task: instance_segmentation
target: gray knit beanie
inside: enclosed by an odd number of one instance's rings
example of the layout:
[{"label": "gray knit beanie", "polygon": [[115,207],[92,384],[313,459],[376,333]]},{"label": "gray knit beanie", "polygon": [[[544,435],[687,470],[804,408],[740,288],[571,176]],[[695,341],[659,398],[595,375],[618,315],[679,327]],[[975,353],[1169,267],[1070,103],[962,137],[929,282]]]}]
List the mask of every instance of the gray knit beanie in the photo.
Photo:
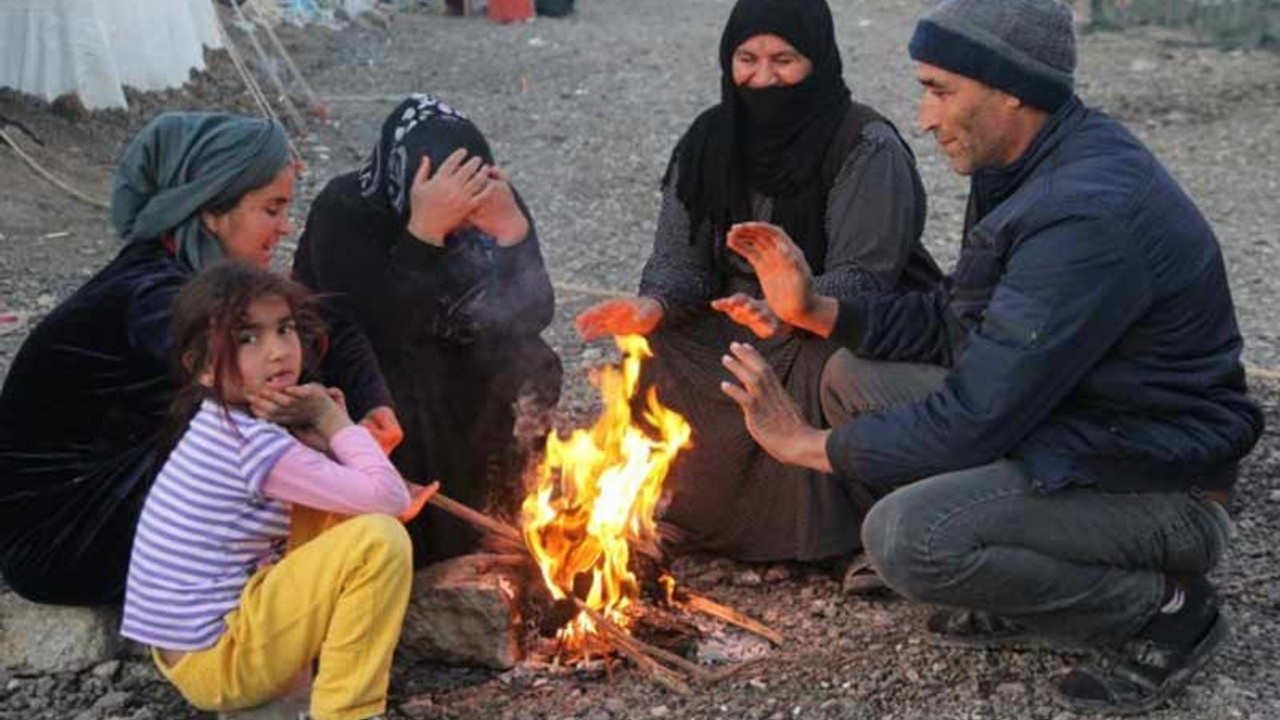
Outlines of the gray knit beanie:
[{"label": "gray knit beanie", "polygon": [[909,45],[910,54],[913,59],[974,79],[1010,94],[1033,106],[1052,112],[1073,96],[1076,51],[1072,11],[1058,0],[944,0],[920,19]]}]

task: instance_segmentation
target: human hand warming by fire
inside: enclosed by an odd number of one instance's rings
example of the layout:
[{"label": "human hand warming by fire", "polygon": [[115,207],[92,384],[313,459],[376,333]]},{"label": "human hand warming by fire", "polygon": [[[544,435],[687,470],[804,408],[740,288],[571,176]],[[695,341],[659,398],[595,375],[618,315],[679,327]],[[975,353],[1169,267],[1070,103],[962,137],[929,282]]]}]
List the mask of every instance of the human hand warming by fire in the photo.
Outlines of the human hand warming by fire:
[{"label": "human hand warming by fire", "polygon": [[575,326],[581,338],[588,342],[604,336],[646,335],[653,331],[662,320],[664,313],[663,306],[655,299],[644,297],[634,298],[615,298],[595,304],[578,315],[575,321]]},{"label": "human hand warming by fire", "polygon": [[400,444],[404,436],[403,430],[393,409],[386,406],[378,406],[369,411],[359,422],[373,437],[388,456]]},{"label": "human hand warming by fire", "polygon": [[742,256],[752,265],[760,282],[769,307],[781,321],[807,330],[823,337],[829,336],[835,325],[838,305],[834,299],[818,295],[813,283],[812,272],[801,250],[782,228],[761,221],[734,224],[727,236],[728,247]]},{"label": "human hand warming by fire", "polygon": [[758,337],[764,339],[773,337],[785,331],[786,327],[773,312],[765,301],[741,293],[737,293],[731,296],[714,300],[710,303],[712,308],[726,315],[735,322],[748,328]]},{"label": "human hand warming by fire", "polygon": [[461,225],[473,212],[486,203],[494,189],[488,171],[480,157],[467,158],[467,150],[460,148],[447,157],[433,175],[429,156],[424,155],[410,191],[410,218],[408,224],[408,231],[422,242],[443,247],[444,237]]},{"label": "human hand warming by fire", "polygon": [[488,167],[487,172],[490,182],[490,191],[485,199],[469,216],[470,222],[478,229],[495,239],[499,246],[506,247],[517,245],[527,237],[530,229],[528,219],[518,206],[506,173],[498,167]]},{"label": "human hand warming by fire", "polygon": [[764,358],[750,345],[743,343],[730,343],[730,353],[722,357],[723,364],[742,385],[736,385],[727,381],[721,383],[721,390],[738,403],[743,411],[746,426],[750,434],[763,449],[780,462],[807,467],[825,473],[833,472],[826,451],[826,440],[831,431],[814,428],[806,422],[795,403]]}]

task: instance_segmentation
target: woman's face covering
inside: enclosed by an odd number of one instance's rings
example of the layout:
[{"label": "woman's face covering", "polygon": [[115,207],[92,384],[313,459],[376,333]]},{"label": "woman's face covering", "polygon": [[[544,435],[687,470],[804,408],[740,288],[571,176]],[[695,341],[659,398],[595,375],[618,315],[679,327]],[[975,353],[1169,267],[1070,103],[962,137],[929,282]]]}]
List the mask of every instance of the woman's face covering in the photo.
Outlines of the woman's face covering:
[{"label": "woman's face covering", "polygon": [[736,48],[732,57],[732,71],[733,81],[736,86],[756,89],[769,87],[794,85],[804,80],[812,71],[812,62],[787,42],[777,35],[763,34],[750,37]]},{"label": "woman's face covering", "polygon": [[291,165],[282,169],[269,184],[248,192],[226,213],[219,215],[207,213],[203,217],[207,229],[220,240],[228,258],[247,262],[262,268],[268,268],[275,248],[283,238],[292,232],[292,224],[289,218],[289,209],[294,197],[295,173]]}]

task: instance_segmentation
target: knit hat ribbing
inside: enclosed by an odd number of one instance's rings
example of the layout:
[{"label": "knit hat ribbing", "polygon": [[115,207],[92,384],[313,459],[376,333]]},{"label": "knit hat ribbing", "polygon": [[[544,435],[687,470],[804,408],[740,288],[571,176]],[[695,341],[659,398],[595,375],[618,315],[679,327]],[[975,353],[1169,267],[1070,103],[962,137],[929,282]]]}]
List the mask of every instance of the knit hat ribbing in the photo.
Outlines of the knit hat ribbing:
[{"label": "knit hat ribbing", "polygon": [[911,58],[976,80],[1015,96],[1036,107],[1052,112],[1073,96],[1076,53],[1072,11],[1058,0],[945,0],[919,20],[909,46]]}]

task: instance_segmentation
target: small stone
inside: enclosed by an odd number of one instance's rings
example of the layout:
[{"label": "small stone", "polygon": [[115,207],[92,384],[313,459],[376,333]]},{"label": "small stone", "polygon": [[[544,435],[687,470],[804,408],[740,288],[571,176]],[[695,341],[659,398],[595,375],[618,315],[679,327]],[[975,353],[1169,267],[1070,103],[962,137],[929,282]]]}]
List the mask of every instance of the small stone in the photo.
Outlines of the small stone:
[{"label": "small stone", "polygon": [[670,710],[664,705],[659,705],[650,709],[650,716],[654,718],[667,718],[670,714]]},{"label": "small stone", "polygon": [[91,672],[95,676],[107,681],[112,681],[118,675],[122,663],[118,660],[110,660],[94,667]]},{"label": "small stone", "polygon": [[132,697],[132,693],[125,691],[115,691],[106,694],[97,700],[93,705],[93,709],[103,712],[109,712],[123,707]]},{"label": "small stone", "polygon": [[610,697],[605,699],[603,704],[605,709],[610,713],[614,715],[619,715],[625,713],[628,709],[628,704],[620,698]]},{"label": "small stone", "polygon": [[33,690],[33,694],[37,697],[46,697],[52,693],[56,686],[54,678],[47,676],[39,678],[34,685]]},{"label": "small stone", "polygon": [[738,574],[734,581],[736,585],[744,587],[755,587],[763,584],[763,579],[760,573],[755,570],[748,570]]},{"label": "small stone", "polygon": [[1025,684],[1018,682],[1006,682],[998,685],[995,689],[995,695],[1007,698],[1017,698],[1025,696],[1028,692],[1028,688]]},{"label": "small stone", "polygon": [[1270,491],[1269,496],[1269,502],[1280,503],[1280,489]]},{"label": "small stone", "polygon": [[767,569],[763,577],[764,581],[768,583],[775,583],[788,580],[793,576],[789,567],[783,564],[776,564]]}]

